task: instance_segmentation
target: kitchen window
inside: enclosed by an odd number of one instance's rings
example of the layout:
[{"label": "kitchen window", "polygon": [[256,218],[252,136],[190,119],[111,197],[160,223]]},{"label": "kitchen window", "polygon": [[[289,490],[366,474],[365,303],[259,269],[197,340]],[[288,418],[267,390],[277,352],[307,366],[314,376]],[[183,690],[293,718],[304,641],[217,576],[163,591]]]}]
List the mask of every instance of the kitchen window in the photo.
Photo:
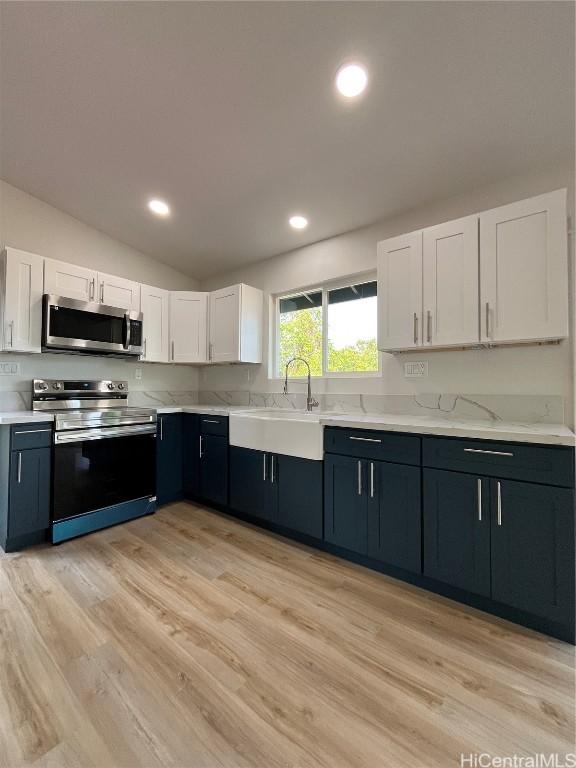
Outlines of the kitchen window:
[{"label": "kitchen window", "polygon": [[[301,357],[308,361],[313,376],[373,375],[379,372],[379,357],[377,347],[377,280],[362,280],[328,285],[284,296],[278,296],[276,300],[275,348],[274,375],[283,377],[286,363],[293,357]],[[290,368],[289,374],[291,378],[306,376],[306,368],[302,363],[294,362]]]}]

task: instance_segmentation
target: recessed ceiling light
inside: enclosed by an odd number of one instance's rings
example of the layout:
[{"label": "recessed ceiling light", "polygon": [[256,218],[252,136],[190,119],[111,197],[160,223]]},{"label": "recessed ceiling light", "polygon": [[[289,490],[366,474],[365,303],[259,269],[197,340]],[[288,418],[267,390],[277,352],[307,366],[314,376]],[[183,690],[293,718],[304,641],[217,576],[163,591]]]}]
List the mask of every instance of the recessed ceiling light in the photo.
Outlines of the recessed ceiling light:
[{"label": "recessed ceiling light", "polygon": [[352,98],[361,94],[366,88],[368,81],[368,76],[366,71],[360,64],[349,64],[342,67],[338,72],[336,78],[336,86],[339,92],[344,96],[348,98]]},{"label": "recessed ceiling light", "polygon": [[148,203],[148,207],[151,211],[157,215],[164,217],[170,215],[170,208],[168,204],[164,201],[157,199],[151,199]]},{"label": "recessed ceiling light", "polygon": [[300,215],[294,215],[289,219],[289,223],[292,228],[297,229],[305,229],[308,225],[308,220],[304,216]]}]

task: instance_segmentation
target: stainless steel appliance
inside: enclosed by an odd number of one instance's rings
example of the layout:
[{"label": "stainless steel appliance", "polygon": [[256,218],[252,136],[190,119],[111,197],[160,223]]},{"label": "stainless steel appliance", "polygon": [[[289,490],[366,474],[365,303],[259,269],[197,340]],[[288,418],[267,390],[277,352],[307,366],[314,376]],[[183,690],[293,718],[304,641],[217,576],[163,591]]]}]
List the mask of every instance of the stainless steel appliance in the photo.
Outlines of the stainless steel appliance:
[{"label": "stainless steel appliance", "polygon": [[128,385],[127,381],[33,380],[33,410],[54,413],[54,434],[51,532],[54,543],[153,512],[156,505],[156,416],[155,410],[127,407]]},{"label": "stainless steel appliance", "polygon": [[44,294],[43,301],[42,347],[45,351],[62,351],[123,356],[139,356],[142,352],[142,330],[143,314],[93,302],[85,302],[48,294]]}]

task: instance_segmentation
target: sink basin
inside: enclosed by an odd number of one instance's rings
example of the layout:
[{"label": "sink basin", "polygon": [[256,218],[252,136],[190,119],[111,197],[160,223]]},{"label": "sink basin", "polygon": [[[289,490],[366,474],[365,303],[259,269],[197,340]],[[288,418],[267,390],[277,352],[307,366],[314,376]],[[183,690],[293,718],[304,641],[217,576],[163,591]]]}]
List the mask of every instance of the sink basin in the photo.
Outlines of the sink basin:
[{"label": "sink basin", "polygon": [[323,456],[323,428],[320,422],[321,413],[278,409],[260,409],[256,411],[231,412],[229,418],[229,439],[230,445],[315,460],[321,460]]}]

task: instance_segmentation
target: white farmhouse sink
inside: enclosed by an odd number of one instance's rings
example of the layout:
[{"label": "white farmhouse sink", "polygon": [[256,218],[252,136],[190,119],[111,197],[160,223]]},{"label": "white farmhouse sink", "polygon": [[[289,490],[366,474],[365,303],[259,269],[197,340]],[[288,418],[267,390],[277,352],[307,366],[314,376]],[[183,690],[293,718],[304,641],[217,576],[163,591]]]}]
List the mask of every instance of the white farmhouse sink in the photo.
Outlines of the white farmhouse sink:
[{"label": "white farmhouse sink", "polygon": [[320,422],[321,413],[276,409],[260,409],[256,411],[231,412],[229,418],[229,441],[230,445],[315,460],[323,460],[323,428]]}]

